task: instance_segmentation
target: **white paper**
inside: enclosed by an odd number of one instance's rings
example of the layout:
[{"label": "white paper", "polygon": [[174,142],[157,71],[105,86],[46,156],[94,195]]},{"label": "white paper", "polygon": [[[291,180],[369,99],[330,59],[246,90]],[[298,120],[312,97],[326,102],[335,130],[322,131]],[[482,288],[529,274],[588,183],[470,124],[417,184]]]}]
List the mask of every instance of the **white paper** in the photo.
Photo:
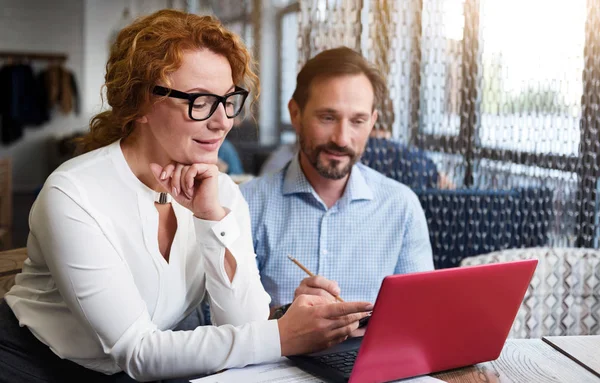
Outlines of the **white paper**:
[{"label": "white paper", "polygon": [[191,383],[237,383],[241,382],[248,383],[274,383],[278,382],[287,383],[326,383],[321,379],[319,379],[307,373],[296,367],[287,358],[283,358],[274,363],[250,366],[239,369],[231,369],[221,373],[198,379],[192,380]]},{"label": "white paper", "polygon": [[410,383],[431,383],[444,382],[444,381],[428,376],[420,376],[420,377],[404,379],[395,381],[395,382]]},{"label": "white paper", "polygon": [[[282,358],[274,363],[250,366],[239,369],[231,369],[221,373],[189,381],[192,383],[238,383],[240,382],[249,383],[326,383],[325,381],[310,374],[294,366],[293,363],[286,358]],[[426,376],[400,380],[396,382],[409,383],[436,383],[442,381],[432,377]]]}]

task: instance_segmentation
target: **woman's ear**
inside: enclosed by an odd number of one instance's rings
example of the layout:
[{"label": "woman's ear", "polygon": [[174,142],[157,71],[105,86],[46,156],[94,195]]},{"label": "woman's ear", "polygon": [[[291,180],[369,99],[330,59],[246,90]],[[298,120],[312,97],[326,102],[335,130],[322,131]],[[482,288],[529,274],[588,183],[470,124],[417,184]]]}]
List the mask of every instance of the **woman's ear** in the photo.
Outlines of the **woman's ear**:
[{"label": "woman's ear", "polygon": [[136,121],[137,122],[141,124],[145,124],[148,123],[148,119],[146,115],[144,115],[142,116],[137,118]]}]

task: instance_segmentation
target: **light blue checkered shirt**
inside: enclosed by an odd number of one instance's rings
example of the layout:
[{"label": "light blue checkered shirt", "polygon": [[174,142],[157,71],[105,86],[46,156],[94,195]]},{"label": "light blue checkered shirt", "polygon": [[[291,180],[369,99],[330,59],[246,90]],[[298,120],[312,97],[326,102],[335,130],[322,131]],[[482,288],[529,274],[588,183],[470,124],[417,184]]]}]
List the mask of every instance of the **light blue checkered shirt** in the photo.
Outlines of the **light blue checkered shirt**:
[{"label": "light blue checkered shirt", "polygon": [[357,300],[374,302],[383,278],[388,275],[428,270],[433,270],[432,253],[425,216],[417,196],[406,186],[388,178],[360,163],[353,167],[345,192],[335,205],[328,209],[303,174],[296,156],[288,165],[278,172],[261,177],[241,186],[241,190],[249,205],[255,251],[263,285],[272,298],[271,306],[277,306],[292,302],[296,287],[307,275],[287,258],[288,254],[294,256],[312,272],[338,282],[341,289],[341,297],[348,302]]}]

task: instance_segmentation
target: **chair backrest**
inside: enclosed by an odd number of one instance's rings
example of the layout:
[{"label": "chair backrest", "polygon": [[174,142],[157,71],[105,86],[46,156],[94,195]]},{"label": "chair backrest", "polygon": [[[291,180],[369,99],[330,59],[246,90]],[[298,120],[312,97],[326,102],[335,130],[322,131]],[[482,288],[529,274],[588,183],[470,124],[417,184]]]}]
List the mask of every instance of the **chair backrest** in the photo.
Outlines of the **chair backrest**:
[{"label": "chair backrest", "polygon": [[551,248],[539,247],[537,248],[511,249],[462,259],[461,266],[495,263],[523,259],[538,259],[538,265],[509,335],[513,338],[539,338],[543,336],[588,335],[600,335],[600,250],[576,248]]},{"label": "chair backrest", "polygon": [[435,189],[415,190],[426,215],[436,269],[458,266],[463,258],[510,248],[523,248],[545,245],[553,211],[552,201],[553,191],[545,188],[520,188],[522,189],[492,190],[466,189],[448,190]]},{"label": "chair backrest", "polygon": [[432,159],[428,156],[426,152],[418,148],[407,146],[397,141],[383,138],[369,138],[364,152],[361,158],[361,162],[366,165],[390,178],[400,182],[408,186],[414,190],[433,188],[437,187],[439,175],[437,167]]}]

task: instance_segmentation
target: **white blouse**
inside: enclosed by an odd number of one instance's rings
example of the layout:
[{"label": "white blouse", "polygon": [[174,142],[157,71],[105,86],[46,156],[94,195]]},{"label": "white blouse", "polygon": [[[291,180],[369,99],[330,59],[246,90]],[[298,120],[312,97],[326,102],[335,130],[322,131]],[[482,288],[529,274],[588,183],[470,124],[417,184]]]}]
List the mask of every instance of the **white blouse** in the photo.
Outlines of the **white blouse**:
[{"label": "white blouse", "polygon": [[[22,326],[27,326],[35,336],[56,354],[88,368],[110,374],[123,370],[136,380],[151,380],[175,376],[189,376],[273,360],[281,356],[278,322],[268,319],[270,298],[261,285],[253,248],[248,207],[238,188],[227,175],[219,175],[219,202],[231,212],[219,222],[197,220],[190,211],[173,201],[172,205],[177,219],[177,230],[172,244],[169,262],[164,259],[158,248],[158,213],[154,203],[155,192],[140,182],[129,167],[118,142],[70,160],[50,175],[32,208],[29,219],[28,258],[13,287],[5,298]],[[211,317],[215,326],[201,326],[192,331],[170,331],[201,302],[206,292],[210,298]],[[231,283],[224,269],[225,247],[237,260],[236,273]]]}]

